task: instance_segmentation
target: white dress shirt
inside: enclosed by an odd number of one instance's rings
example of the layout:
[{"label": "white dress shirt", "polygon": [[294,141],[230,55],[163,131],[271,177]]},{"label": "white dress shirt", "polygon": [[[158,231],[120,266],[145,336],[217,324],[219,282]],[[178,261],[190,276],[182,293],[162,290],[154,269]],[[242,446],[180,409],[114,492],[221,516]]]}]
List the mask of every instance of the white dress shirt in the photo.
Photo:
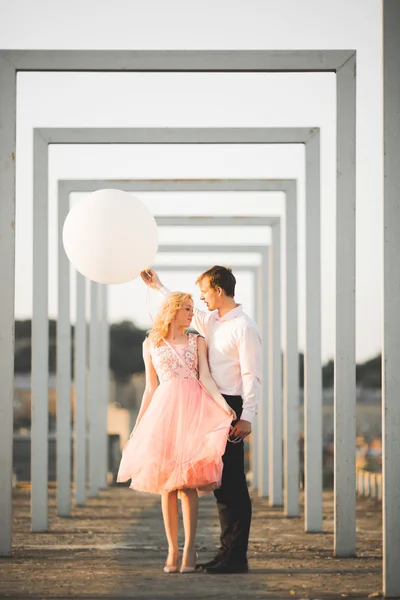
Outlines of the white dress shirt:
[{"label": "white dress shirt", "polygon": [[[206,339],[210,369],[211,374],[217,385],[220,392],[227,395],[240,395],[243,399],[243,409],[241,418],[252,423],[256,415],[260,397],[261,387],[261,364],[262,360],[261,351],[261,337],[257,326],[252,319],[245,314],[241,304],[220,318],[218,310],[207,312],[195,308],[194,313],[193,326]],[[166,296],[171,292],[164,286],[160,291]]]}]

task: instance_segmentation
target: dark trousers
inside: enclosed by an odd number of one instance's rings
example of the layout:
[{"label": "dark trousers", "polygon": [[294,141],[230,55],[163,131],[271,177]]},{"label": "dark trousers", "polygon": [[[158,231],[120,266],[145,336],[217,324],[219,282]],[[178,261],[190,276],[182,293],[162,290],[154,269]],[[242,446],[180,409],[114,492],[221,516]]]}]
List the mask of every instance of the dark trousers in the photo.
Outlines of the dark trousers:
[{"label": "dark trousers", "polygon": [[[223,556],[229,561],[242,563],[247,562],[247,552],[252,510],[244,469],[244,442],[232,443],[228,441],[223,458],[223,470],[221,487],[214,491],[217,503],[221,528],[221,546],[218,554]],[[223,395],[226,401],[236,413],[239,419],[242,411],[242,397]],[[238,421],[233,421],[233,426]]]}]

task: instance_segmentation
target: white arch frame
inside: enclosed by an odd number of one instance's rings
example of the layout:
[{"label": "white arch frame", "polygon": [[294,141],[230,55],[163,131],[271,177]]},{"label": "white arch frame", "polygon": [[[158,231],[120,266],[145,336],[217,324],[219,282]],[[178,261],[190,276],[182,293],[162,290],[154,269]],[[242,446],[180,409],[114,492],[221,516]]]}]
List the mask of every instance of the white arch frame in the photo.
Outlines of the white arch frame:
[{"label": "white arch frame", "polygon": [[[344,470],[342,461],[348,449],[352,450],[354,405],[347,412],[344,404],[355,396],[355,291],[355,112],[356,54],[354,50],[272,51],[75,51],[1,50],[0,55],[0,121],[2,125],[0,141],[0,187],[2,201],[0,205],[0,276],[4,286],[3,308],[0,318],[0,354],[2,361],[0,387],[3,391],[2,418],[0,425],[1,454],[4,458],[0,472],[0,532],[0,554],[8,556],[12,551],[11,511],[12,501],[12,441],[14,337],[13,332],[15,272],[15,235],[14,231],[15,205],[16,76],[18,71],[122,71],[263,72],[335,72],[337,84],[337,211],[338,233],[347,243],[337,246],[337,274],[335,411],[338,422],[338,433],[344,437],[337,445],[337,461],[342,469],[335,468],[337,483],[343,493],[346,482],[350,489],[344,496],[349,501],[355,488],[352,463]],[[400,86],[398,72],[398,40],[399,4],[394,0],[383,0],[384,79],[385,105],[385,204],[384,225],[385,229],[384,322],[384,354],[383,421],[387,438],[384,453],[384,470],[388,470],[384,492],[385,504],[384,534],[386,547],[385,557],[384,592],[393,596],[400,593],[400,574],[395,561],[400,551],[400,537],[395,535],[396,511],[400,489],[400,477],[392,478],[389,464],[397,463],[399,448],[396,425],[399,420],[398,398],[400,353],[398,344],[390,342],[394,324],[398,330],[398,312],[391,306],[400,304],[400,288],[396,269],[399,250],[399,237],[397,227],[399,178],[397,162],[400,139],[398,128],[396,97]],[[355,555],[355,535],[351,503],[342,507],[335,504],[335,551],[338,556]],[[349,313],[347,323],[342,317]],[[350,508],[348,518],[344,512]],[[346,429],[345,419],[350,421]]]},{"label": "white arch frame", "polygon": [[[306,230],[306,280],[307,285],[306,320],[306,342],[305,355],[310,358],[304,362],[306,370],[304,402],[306,418],[305,425],[307,443],[305,449],[306,478],[305,509],[305,531],[322,531],[322,409],[321,405],[322,389],[321,373],[320,262],[320,182],[319,129],[300,128],[182,129],[127,129],[99,128],[93,129],[47,128],[34,130],[34,198],[48,198],[47,170],[48,166],[48,144],[53,143],[116,143],[187,144],[209,143],[216,144],[304,143],[306,150]],[[41,326],[33,329],[39,333],[32,340],[32,370],[36,365],[42,377],[32,378],[32,401],[35,406],[35,398],[44,397],[44,374],[47,370],[47,364],[43,357],[43,349],[40,342],[45,334],[44,321],[45,317],[46,291],[38,282],[44,283],[45,279],[42,274],[34,279],[34,314],[41,317],[37,319]],[[36,531],[47,522],[47,506],[45,496],[45,474],[42,468],[32,483],[32,529]],[[32,444],[40,449],[35,453],[42,461],[46,459],[43,439],[46,423],[45,407],[41,406],[41,411],[32,427]],[[34,238],[37,243],[34,263],[41,272],[44,264],[39,260],[43,249],[48,252],[46,236],[38,234]],[[33,202],[38,212],[34,221],[41,227],[47,227],[47,218],[44,213],[48,206]],[[349,492],[349,485],[337,490],[345,497]],[[352,512],[343,512],[346,517],[351,518]],[[346,409],[351,409],[351,403],[347,402]],[[321,452],[314,450],[320,446]],[[193,182],[186,185],[193,187]],[[350,464],[347,458],[346,467]]]},{"label": "white arch frame", "polygon": [[[280,296],[280,259],[278,263],[279,268],[273,272],[269,258],[271,247],[264,245],[248,245],[214,244],[201,245],[185,244],[161,244],[158,249],[158,253],[183,253],[187,254],[204,253],[227,253],[231,254],[250,253],[260,254],[261,260],[259,289],[260,296],[258,301],[261,324],[261,333],[263,341],[262,368],[263,384],[268,379],[276,380],[276,372],[272,372],[272,368],[280,363],[276,358],[277,348],[270,345],[272,341],[269,335],[269,324],[274,317],[272,303],[265,304],[265,298],[269,298],[269,293],[275,288],[279,288],[276,295]],[[268,484],[270,480],[269,472],[272,456],[269,452],[269,440],[272,438],[282,445],[283,433],[283,421],[279,428],[281,433],[276,436],[269,421],[269,414],[278,414],[279,410],[271,404],[277,402],[277,398],[263,391],[259,407],[259,414],[253,425],[253,436],[255,451],[253,455],[253,463],[255,479],[254,487],[258,490],[259,495],[263,497],[268,495]],[[270,362],[269,357],[274,352],[274,360]],[[279,301],[278,315],[280,311],[280,303]],[[279,339],[279,354],[280,352],[280,337]],[[283,475],[283,469],[281,469],[281,478]],[[275,283],[274,276],[278,277]]]},{"label": "white arch frame", "polygon": [[[286,286],[286,307],[284,312],[286,336],[284,347],[284,469],[284,494],[283,501],[285,516],[296,517],[300,515],[298,486],[299,476],[298,441],[299,433],[298,406],[299,382],[297,296],[297,182],[292,179],[196,180],[160,180],[58,180],[58,197],[59,211],[64,215],[59,221],[59,236],[68,210],[70,194],[74,192],[89,192],[106,187],[111,187],[131,192],[161,191],[168,192],[199,191],[254,191],[283,192],[285,196],[284,241],[286,252],[285,278]],[[212,224],[222,226],[227,225],[270,226],[276,223],[276,217],[241,217],[230,218],[213,217]],[[310,428],[313,434],[309,436],[309,447],[315,454],[322,453],[322,429],[320,438],[316,431]],[[308,486],[313,490],[318,489],[318,480],[322,478],[322,472],[319,476],[311,469],[312,464],[308,463],[306,470],[309,476],[308,480],[316,484]],[[68,285],[67,281],[68,277],[67,262],[60,263],[59,277],[65,279],[64,288]],[[281,505],[280,487],[277,483],[272,488],[276,491],[271,499],[273,505]],[[156,216],[157,222],[164,225],[169,225],[176,219],[183,224],[179,217],[168,217]],[[204,217],[188,217],[188,225],[205,225]],[[70,484],[66,477],[62,477],[65,500],[70,494]],[[264,477],[263,494],[268,495],[268,482]],[[277,470],[281,468],[278,461],[274,465],[276,482],[278,478]],[[65,253],[62,247],[60,251],[66,261]],[[257,470],[254,483],[257,488]],[[65,314],[61,319],[68,320]],[[99,440],[91,444],[99,444]],[[277,450],[278,457],[281,450]],[[60,314],[63,309],[60,305]]]},{"label": "white arch frame", "polygon": [[[260,305],[260,294],[259,289],[262,275],[259,270],[263,267],[254,265],[247,265],[231,263],[230,265],[234,272],[248,272],[252,274],[254,282],[254,304],[253,309],[256,322],[261,324]],[[181,272],[183,273],[191,271],[205,271],[210,265],[202,264],[168,265],[163,263],[159,265],[158,264],[154,266],[158,273],[163,272]],[[257,446],[254,442],[254,426],[253,429],[253,440],[251,449],[250,464],[250,468],[252,475],[252,489],[256,489],[255,484],[257,458],[253,455],[257,450]]]},{"label": "white arch frame", "polygon": [[[266,459],[267,469],[263,465],[263,461],[255,457],[255,461],[259,468],[253,470],[253,487],[258,490],[260,496],[269,498],[269,506],[284,506],[284,480],[287,484],[288,476],[283,466],[283,448],[293,450],[288,453],[292,457],[298,447],[298,439],[289,439],[283,435],[283,396],[285,400],[285,416],[295,419],[286,405],[287,394],[286,387],[286,377],[284,386],[284,397],[282,392],[281,295],[281,217],[246,217],[247,224],[258,225],[264,224],[272,229],[272,242],[268,247],[268,275],[267,288],[263,293],[263,299],[267,301],[267,311],[261,311],[259,319],[263,332],[263,338],[266,342],[266,334],[268,338],[267,351],[262,359],[268,362],[264,365],[263,386],[263,398],[267,398],[268,413],[265,420],[263,413],[264,407],[260,408],[261,419],[266,425],[266,429],[261,429],[261,436],[256,424],[254,430],[258,439],[257,443],[267,454]],[[240,217],[156,217],[157,224],[163,226],[237,226],[241,219]],[[264,446],[263,435],[267,435],[267,453]],[[299,478],[297,477],[296,503],[298,507],[298,484]],[[297,430],[299,425],[299,413],[297,419]],[[285,469],[290,467],[286,460]],[[265,272],[262,265],[261,274]],[[238,245],[238,253],[242,246]],[[264,307],[263,301],[260,307]],[[287,509],[287,501],[284,508]]]},{"label": "white arch frame", "polygon": [[[336,470],[335,485],[335,498],[339,495],[341,502],[335,502],[335,553],[344,557],[355,553],[355,497],[351,491],[355,484],[355,470],[353,462],[348,457],[354,447],[355,380],[353,367],[355,363],[354,292],[354,220],[354,159],[355,155],[354,128],[354,76],[355,54],[351,51],[338,69],[338,155],[337,218],[339,235],[347,241],[337,245],[336,355],[341,357],[336,362],[335,397],[337,434],[336,439],[336,459],[341,468]],[[40,265],[47,253],[47,236],[40,235],[40,226],[47,225],[47,143],[68,143],[60,129],[34,131],[35,157],[34,223],[37,227],[34,239],[34,266]],[[211,130],[203,129],[159,130],[151,129],[135,131],[136,143],[264,143],[266,130],[256,129],[252,132],[246,129],[220,130],[216,128]],[[318,265],[317,269],[312,269],[311,287],[319,292],[313,294],[315,309],[307,314],[307,333],[314,337],[312,324],[320,320],[319,225],[319,151],[317,151],[317,162],[306,160],[307,166],[318,175],[307,195],[307,224],[314,223],[315,227],[307,227],[307,264]],[[47,322],[47,272],[39,268],[39,275],[34,273],[34,303],[37,310],[36,323],[33,327],[33,342],[40,342]],[[99,143],[103,134],[107,143],[112,143],[115,135],[119,139],[114,143],[127,143],[132,133],[130,129],[102,131],[98,130],[68,130],[69,143],[77,143],[79,136],[87,134],[89,143]],[[5,283],[11,283],[6,289],[13,291],[14,269],[12,248],[14,243],[14,234],[7,231],[2,246],[11,257],[4,272]],[[33,368],[33,388],[43,399],[47,370],[46,361],[39,357]],[[5,333],[3,349],[12,352],[12,337],[8,338],[8,319],[12,317],[13,300],[7,295],[8,309],[4,311],[0,327],[4,326]],[[33,529],[40,531],[47,529],[47,506],[41,512],[40,503],[32,506],[34,521]],[[6,139],[13,140],[14,114],[6,100],[2,112],[7,129],[3,130]],[[14,102],[13,78],[17,71],[9,64],[1,62],[3,82],[13,84],[6,89],[12,93],[5,99]],[[47,410],[38,413],[40,404],[35,407],[33,438],[38,439],[37,430],[42,425],[41,416],[47,421]],[[14,198],[13,178],[6,178],[8,208],[13,214]],[[9,516],[11,508],[11,487],[5,482],[3,495],[5,514]],[[322,521],[322,507],[310,512],[306,502],[306,523],[312,519]],[[306,398],[316,380],[306,371]],[[6,447],[4,476],[11,470],[11,456]],[[305,140],[315,146],[315,130],[309,130]],[[12,388],[11,379],[4,377],[6,397]],[[12,530],[7,525],[4,535],[10,547]],[[313,459],[306,447],[306,461]],[[320,339],[311,349],[320,348]],[[42,504],[46,505],[46,497],[41,497]],[[43,453],[43,466],[48,463]],[[320,370],[317,375],[318,383],[321,378]],[[3,445],[10,437],[10,430]]]}]

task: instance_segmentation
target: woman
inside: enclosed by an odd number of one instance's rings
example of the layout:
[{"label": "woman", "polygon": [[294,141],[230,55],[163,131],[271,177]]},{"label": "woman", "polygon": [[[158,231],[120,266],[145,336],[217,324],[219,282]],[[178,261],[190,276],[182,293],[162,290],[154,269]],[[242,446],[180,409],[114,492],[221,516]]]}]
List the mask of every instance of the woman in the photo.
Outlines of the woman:
[{"label": "woman", "polygon": [[169,573],[178,571],[178,495],[181,500],[185,539],[181,573],[194,572],[196,563],[195,538],[198,513],[198,492],[209,492],[220,487],[223,467],[222,459],[231,422],[237,417],[219,392],[208,368],[206,345],[203,337],[185,332],[193,318],[194,303],[190,294],[175,292],[168,296],[154,322],[153,328],[143,344],[143,354],[146,372],[146,386],[135,427],[123,452],[117,480],[121,482],[131,480],[130,487],[136,490],[161,494],[163,517],[169,549],[164,571]]}]

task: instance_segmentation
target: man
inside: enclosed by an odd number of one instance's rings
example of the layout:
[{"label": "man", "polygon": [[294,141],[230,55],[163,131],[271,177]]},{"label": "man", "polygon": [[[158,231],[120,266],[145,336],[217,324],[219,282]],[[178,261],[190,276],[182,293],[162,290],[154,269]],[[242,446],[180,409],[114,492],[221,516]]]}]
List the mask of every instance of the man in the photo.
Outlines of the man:
[{"label": "man", "polygon": [[[221,529],[221,545],[216,555],[211,561],[200,566],[208,573],[232,573],[248,571],[247,552],[252,510],[244,469],[244,448],[243,439],[251,433],[251,425],[256,416],[261,386],[261,338],[256,324],[244,313],[241,305],[234,299],[236,280],[230,268],[215,265],[201,275],[196,282],[200,288],[201,298],[207,306],[209,313],[195,309],[193,325],[206,339],[211,373],[221,393],[239,418],[232,423],[233,428],[223,456],[224,464],[221,487],[213,493],[216,497]],[[170,292],[162,284],[157,274],[150,269],[141,273],[144,282],[150,287],[166,295]]]}]

